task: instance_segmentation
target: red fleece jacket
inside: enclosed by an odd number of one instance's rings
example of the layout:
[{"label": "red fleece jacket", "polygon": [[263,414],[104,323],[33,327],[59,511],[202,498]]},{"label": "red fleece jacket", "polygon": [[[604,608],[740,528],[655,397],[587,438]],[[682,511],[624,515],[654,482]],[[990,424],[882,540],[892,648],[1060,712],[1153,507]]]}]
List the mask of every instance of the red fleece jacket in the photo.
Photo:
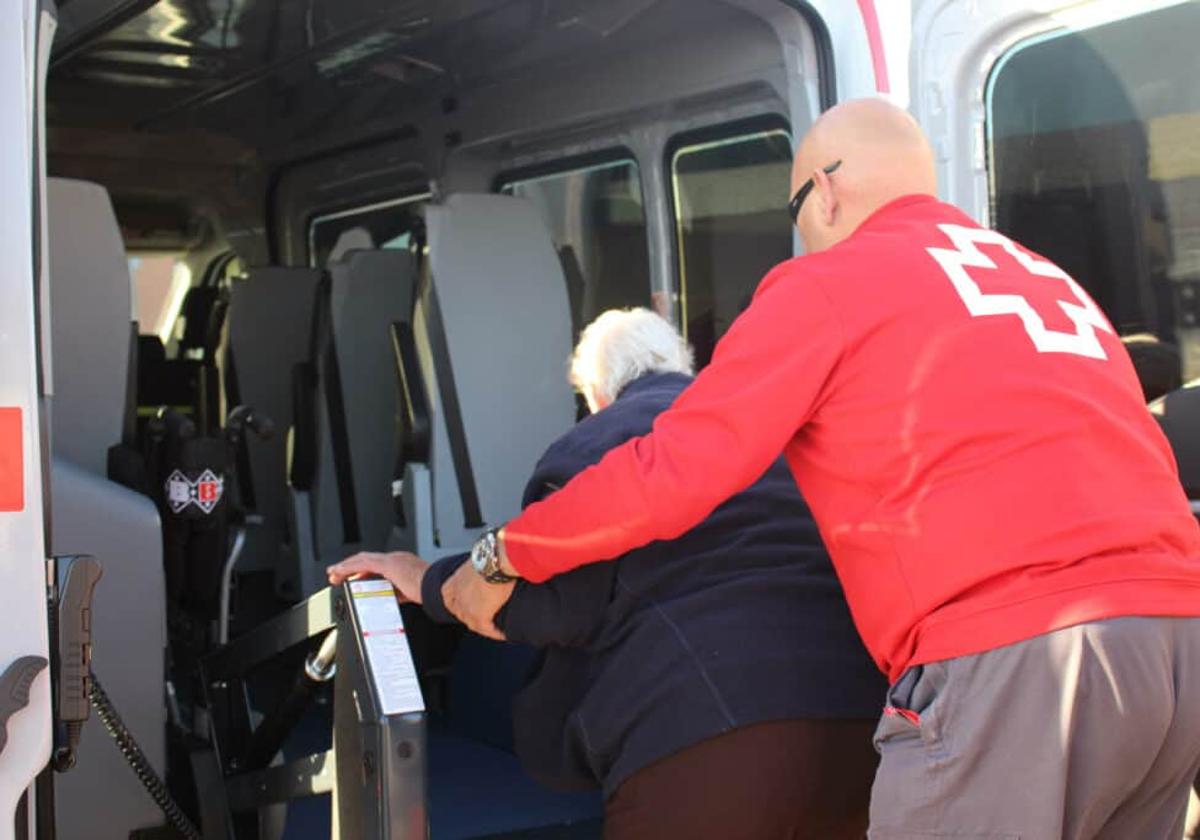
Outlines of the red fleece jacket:
[{"label": "red fleece jacket", "polygon": [[1123,615],[1200,615],[1200,533],[1179,483],[1169,447],[1145,406],[1130,360],[1113,328],[1076,282],[1051,263],[930,197],[908,196],[877,210],[852,236],[831,250],[786,261],[766,275],[751,305],[719,344],[712,363],[643,437],[630,441],[506,526],[506,551],[521,575],[536,582],[589,562],[615,557],[653,540],[674,538],[700,521],[727,497],[750,485],[783,450],[834,560],[859,630],[880,667],[894,680],[910,665],[984,651],[1081,622]]}]

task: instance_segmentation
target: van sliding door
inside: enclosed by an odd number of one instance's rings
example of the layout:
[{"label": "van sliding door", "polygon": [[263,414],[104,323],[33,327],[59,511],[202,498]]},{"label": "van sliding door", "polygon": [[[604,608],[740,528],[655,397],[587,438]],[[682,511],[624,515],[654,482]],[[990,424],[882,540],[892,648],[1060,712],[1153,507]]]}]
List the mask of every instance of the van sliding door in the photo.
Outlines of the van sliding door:
[{"label": "van sliding door", "polygon": [[[0,839],[31,836],[32,803],[21,799],[49,758],[51,736],[49,675],[43,664],[48,660],[45,556],[39,404],[39,367],[35,270],[41,261],[35,251],[36,199],[43,185],[40,144],[46,56],[53,31],[53,17],[40,13],[38,2],[6,3],[0,22],[0,109],[11,117],[0,122],[0,193],[7,203],[0,219],[0,528],[0,690],[0,723],[7,735],[0,753]],[[28,688],[28,704],[22,707],[19,701]]]}]

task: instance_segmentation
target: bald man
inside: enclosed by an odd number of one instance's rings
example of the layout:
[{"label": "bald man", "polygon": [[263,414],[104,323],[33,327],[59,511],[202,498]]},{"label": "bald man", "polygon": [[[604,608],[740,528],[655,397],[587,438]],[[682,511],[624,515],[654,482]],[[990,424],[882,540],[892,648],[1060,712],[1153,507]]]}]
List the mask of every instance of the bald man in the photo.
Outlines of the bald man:
[{"label": "bald man", "polygon": [[443,589],[449,607],[475,629],[489,633],[514,575],[536,582],[685,531],[761,474],[781,450],[815,515],[867,647],[892,682],[874,739],[882,758],[871,797],[871,838],[1179,838],[1190,784],[1200,765],[1200,538],[1165,440],[1147,410],[1129,356],[1104,316],[1076,282],[1053,264],[938,200],[930,145],[908,114],[880,101],[855,101],[833,108],[814,125],[796,153],[790,209],[808,253],[775,267],[717,348],[712,363],[643,437],[630,441],[476,546],[473,559]]}]

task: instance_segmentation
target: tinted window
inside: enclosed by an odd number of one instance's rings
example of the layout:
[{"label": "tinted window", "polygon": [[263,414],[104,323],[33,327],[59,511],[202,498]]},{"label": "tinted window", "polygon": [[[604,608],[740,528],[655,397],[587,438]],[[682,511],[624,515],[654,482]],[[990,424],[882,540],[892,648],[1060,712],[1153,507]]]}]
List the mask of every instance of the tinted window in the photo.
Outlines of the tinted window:
[{"label": "tinted window", "polygon": [[[1142,333],[1179,348],[1183,360],[1169,363],[1189,378],[1200,376],[1200,282],[1200,101],[1200,50],[1196,50],[1195,33],[1200,31],[1200,5],[1189,3],[1089,29],[1055,34],[1018,46],[997,65],[987,96],[995,227],[1058,263],[1092,294],[1122,336]],[[1162,368],[1162,346],[1153,353],[1155,367]]]},{"label": "tinted window", "polygon": [[182,254],[145,253],[129,255],[128,260],[132,283],[133,318],[138,322],[140,334],[157,334],[165,342],[170,339],[184,298],[191,285],[192,277]]},{"label": "tinted window", "polygon": [[419,221],[419,210],[430,194],[419,194],[348,210],[317,216],[309,224],[309,258],[311,266],[322,267],[346,250],[357,248],[407,248],[409,243],[409,236]]},{"label": "tinted window", "polygon": [[792,256],[792,231],[787,209],[792,144],[786,130],[774,129],[680,146],[670,155],[683,321],[687,336],[696,351],[697,365],[702,367],[710,361],[713,346],[747,304],[762,277],[771,267]]},{"label": "tinted window", "polygon": [[541,212],[563,264],[572,312],[575,334],[599,314],[609,308],[650,305],[650,281],[647,235],[638,167],[633,160],[623,160],[535,177],[502,182],[501,192],[529,199]]}]

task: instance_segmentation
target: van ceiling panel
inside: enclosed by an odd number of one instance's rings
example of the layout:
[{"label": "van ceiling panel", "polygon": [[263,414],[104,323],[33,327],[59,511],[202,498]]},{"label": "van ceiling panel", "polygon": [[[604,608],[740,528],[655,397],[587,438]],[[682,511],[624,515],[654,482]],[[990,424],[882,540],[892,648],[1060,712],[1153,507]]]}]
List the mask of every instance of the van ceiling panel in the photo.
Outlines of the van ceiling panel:
[{"label": "van ceiling panel", "polygon": [[236,0],[161,0],[155,3],[72,0],[64,11],[49,89],[54,124],[160,132],[201,129],[228,134],[253,147],[277,149],[280,135],[291,141],[317,136],[331,125],[394,124],[420,100],[463,89],[475,82],[593,54],[610,38],[636,25],[639,17],[662,0]]},{"label": "van ceiling panel", "polygon": [[[413,168],[437,176],[450,148],[464,146],[472,156],[541,139],[610,124],[646,108],[668,108],[706,96],[724,100],[783,66],[777,41],[756,7],[773,8],[769,0],[60,0],[60,22],[47,92],[47,141],[51,173],[99,181],[108,187],[131,235],[147,226],[133,223],[134,210],[154,204],[187,208],[210,224],[169,215],[177,242],[190,242],[199,229],[230,237],[240,229],[261,240],[264,202],[271,203],[272,178],[290,166],[376,148],[409,156],[402,174],[405,184]],[[380,181],[367,190],[394,190],[395,183]],[[146,242],[165,241],[159,229]]]}]

